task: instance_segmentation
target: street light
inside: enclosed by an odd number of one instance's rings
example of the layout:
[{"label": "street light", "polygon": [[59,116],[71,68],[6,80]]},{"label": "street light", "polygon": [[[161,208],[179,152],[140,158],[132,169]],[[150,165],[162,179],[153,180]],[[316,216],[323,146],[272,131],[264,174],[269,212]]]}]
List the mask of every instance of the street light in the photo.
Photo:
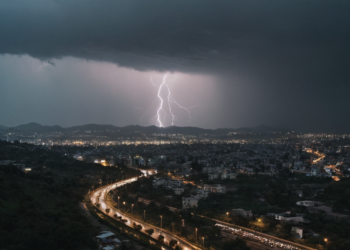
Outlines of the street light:
[{"label": "street light", "polygon": [[162,230],[162,215],[160,216],[161,220],[161,232]]},{"label": "street light", "polygon": [[144,221],[145,219],[145,214],[146,210],[144,210]]},{"label": "street light", "polygon": [[133,208],[134,204],[132,204],[131,207],[131,212],[133,215]]},{"label": "street light", "polygon": [[227,218],[228,221],[229,219],[229,212],[226,212]]},{"label": "street light", "polygon": [[118,208],[120,211],[120,196],[118,196]]},{"label": "street light", "polygon": [[198,245],[197,238],[197,233],[198,229],[196,227],[196,245]]},{"label": "street light", "polygon": [[203,243],[203,250],[205,248],[204,245],[204,243],[205,237],[202,237]]},{"label": "street light", "polygon": [[123,203],[123,207],[124,209],[123,208],[125,214],[125,200]]},{"label": "street light", "polygon": [[326,238],[324,239],[326,246],[325,250],[327,250],[328,243],[328,239]]}]

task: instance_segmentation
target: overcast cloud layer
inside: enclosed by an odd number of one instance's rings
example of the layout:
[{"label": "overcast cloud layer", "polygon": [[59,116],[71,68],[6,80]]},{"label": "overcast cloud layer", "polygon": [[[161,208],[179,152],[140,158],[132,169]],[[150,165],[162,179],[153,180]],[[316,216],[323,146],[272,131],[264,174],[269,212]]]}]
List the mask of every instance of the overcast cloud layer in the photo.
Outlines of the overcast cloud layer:
[{"label": "overcast cloud layer", "polygon": [[[286,127],[308,131],[350,132],[350,103],[348,95],[349,91],[350,65],[350,1],[300,0],[287,1],[275,0],[264,1],[258,0],[218,1],[201,0],[151,1],[142,0],[138,1],[41,0],[17,1],[2,1],[0,5],[0,54],[26,55],[49,62],[65,61],[67,57],[75,57],[88,60],[113,63],[119,66],[146,72],[168,71],[199,75],[209,75],[215,80],[216,88],[215,93],[204,107],[213,115],[204,118],[205,109],[196,111],[204,114],[193,121],[192,125],[203,127],[222,127],[251,126],[263,124]],[[134,118],[123,114],[124,123],[117,119],[109,121],[115,125],[138,123]],[[75,83],[81,87],[81,91],[90,93],[88,88],[84,89],[84,82],[77,73]],[[1,85],[11,85],[10,77],[0,75]],[[11,116],[3,116],[0,123],[7,125]],[[79,123],[79,119],[72,122],[62,120],[61,124]],[[53,117],[45,123],[58,123]],[[202,100],[194,96],[193,104]],[[2,57],[4,65],[10,57]],[[10,103],[10,99],[5,98],[3,102]],[[81,119],[82,123],[87,120],[86,117]],[[61,93],[62,98],[66,95]]]}]

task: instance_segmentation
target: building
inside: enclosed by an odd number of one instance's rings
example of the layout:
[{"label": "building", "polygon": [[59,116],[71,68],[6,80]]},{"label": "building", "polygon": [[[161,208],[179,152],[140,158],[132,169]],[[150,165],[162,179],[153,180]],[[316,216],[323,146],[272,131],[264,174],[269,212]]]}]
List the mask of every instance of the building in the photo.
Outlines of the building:
[{"label": "building", "polygon": [[291,162],[286,162],[288,163],[284,163],[282,164],[283,168],[286,168],[291,169],[293,165]]},{"label": "building", "polygon": [[221,184],[212,184],[214,185],[205,184],[203,188],[198,190],[197,195],[204,198],[208,197],[208,194],[211,193],[224,193],[226,192],[226,188],[225,187],[220,185]]},{"label": "building", "polygon": [[100,231],[101,234],[95,237],[100,246],[100,249],[109,250],[114,249],[120,247],[121,243],[121,241],[117,238],[116,238],[115,234],[109,231]]},{"label": "building", "polygon": [[175,195],[179,195],[183,193],[184,192],[184,188],[175,188],[173,189],[175,194]]},{"label": "building", "polygon": [[299,201],[295,203],[300,206],[310,207],[313,207],[315,204],[315,202],[313,201]]},{"label": "building", "polygon": [[185,209],[194,207],[198,207],[198,201],[202,198],[197,196],[193,196],[191,197],[183,197],[182,200],[182,208]]},{"label": "building", "polygon": [[2,160],[4,161],[0,161],[0,165],[10,165],[15,163],[15,161],[9,160]]},{"label": "building", "polygon": [[297,236],[297,238],[302,239],[303,237],[303,229],[298,227],[292,227],[291,232],[294,232]]},{"label": "building", "polygon": [[290,212],[284,212],[286,213],[277,214],[275,215],[275,219],[277,220],[293,223],[302,222],[306,223],[307,222],[309,222],[303,218],[304,217],[300,215],[292,216]]},{"label": "building", "polygon": [[252,214],[251,210],[236,209],[232,209],[231,211],[231,215],[236,216],[238,216],[250,219],[253,218],[253,212]]},{"label": "building", "polygon": [[326,218],[330,220],[342,221],[347,220],[349,219],[349,215],[333,212],[331,207],[322,205],[323,206],[313,207],[308,207],[308,209],[310,213],[325,213]]},{"label": "building", "polygon": [[157,187],[164,184],[165,182],[165,180],[163,179],[154,179],[153,182],[153,186],[156,187]]},{"label": "building", "polygon": [[208,192],[211,193],[225,193],[226,191],[225,187],[220,185],[221,184],[212,184],[214,185],[205,184],[203,189]]},{"label": "building", "polygon": [[312,166],[311,167],[311,174],[310,172],[311,176],[316,176],[320,175],[321,172],[319,167],[315,165],[314,165]]},{"label": "building", "polygon": [[132,165],[132,159],[130,158],[124,158],[123,161],[124,165],[128,167],[131,167]]},{"label": "building", "polygon": [[318,213],[323,212],[328,213],[332,212],[332,208],[328,206],[322,205],[323,206],[313,207],[308,207],[309,212],[312,213]]},{"label": "building", "polygon": [[211,180],[218,179],[219,175],[218,173],[210,173],[212,174],[208,174],[208,179]]},{"label": "building", "polygon": [[230,173],[226,171],[224,171],[221,175],[221,179],[236,179],[236,174],[234,173]]},{"label": "building", "polygon": [[344,221],[349,220],[349,215],[342,214],[333,212],[328,212],[330,213],[326,213],[326,218],[329,219],[339,221]]}]

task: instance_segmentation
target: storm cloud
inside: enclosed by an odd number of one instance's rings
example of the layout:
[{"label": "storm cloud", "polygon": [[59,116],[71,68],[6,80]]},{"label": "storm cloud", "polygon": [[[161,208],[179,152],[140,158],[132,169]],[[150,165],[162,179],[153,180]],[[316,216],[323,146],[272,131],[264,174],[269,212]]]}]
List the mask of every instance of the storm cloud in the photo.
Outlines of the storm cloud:
[{"label": "storm cloud", "polygon": [[[350,65],[350,1],[300,0],[287,1],[275,0],[264,1],[258,0],[217,1],[203,0],[152,1],[140,0],[119,1],[63,0],[33,0],[29,1],[15,0],[0,3],[0,54],[19,55],[27,55],[50,63],[68,57],[73,57],[94,61],[114,63],[119,66],[141,71],[180,72],[215,76],[218,80],[218,91],[222,91],[219,110],[211,110],[218,122],[209,127],[244,125],[250,126],[263,124],[281,126],[310,131],[346,131],[350,124],[350,119],[345,115],[350,113],[349,91]],[[237,123],[237,119],[245,122]]]},{"label": "storm cloud", "polygon": [[347,48],[350,40],[350,31],[349,15],[350,5],[349,1],[304,1],[300,0],[286,1],[275,0],[265,1],[256,0],[220,1],[201,0],[153,1],[138,0],[124,1],[56,0],[58,1],[43,0],[21,1],[4,1],[0,6],[0,28],[1,32],[0,53],[27,54],[33,57],[47,60],[69,56],[88,59],[114,62],[121,66],[144,70],[198,71],[205,72],[222,69],[245,68],[250,71],[255,68],[263,70],[267,67],[292,67],[308,66],[309,70],[331,64],[341,72],[340,63],[349,63],[349,52]]}]

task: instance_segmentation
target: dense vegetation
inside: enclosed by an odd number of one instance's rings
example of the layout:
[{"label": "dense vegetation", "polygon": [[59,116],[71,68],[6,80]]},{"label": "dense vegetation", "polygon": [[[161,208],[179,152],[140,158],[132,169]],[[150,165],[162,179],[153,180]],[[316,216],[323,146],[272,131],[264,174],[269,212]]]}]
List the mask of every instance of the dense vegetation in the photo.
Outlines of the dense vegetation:
[{"label": "dense vegetation", "polygon": [[50,173],[42,174],[33,174],[27,175],[13,166],[1,166],[0,170],[1,176],[0,183],[0,235],[1,249],[11,249],[15,250],[34,249],[97,249],[96,243],[93,240],[94,230],[90,225],[86,218],[82,216],[77,205],[76,198],[72,192],[77,187],[75,182],[68,180],[62,182],[58,182],[52,177]]},{"label": "dense vegetation", "polygon": [[[72,249],[97,249],[97,245],[93,238],[98,232],[80,212],[79,203],[88,190],[111,181],[137,175],[136,171],[123,168],[105,168],[96,164],[89,164],[75,160],[66,153],[70,149],[60,148],[51,149],[27,144],[0,142],[0,160],[11,160],[19,164],[23,164],[27,167],[32,167],[32,172],[24,173],[21,165],[0,165],[0,250],[53,249],[67,250]],[[85,174],[93,177],[85,179]]]}]

